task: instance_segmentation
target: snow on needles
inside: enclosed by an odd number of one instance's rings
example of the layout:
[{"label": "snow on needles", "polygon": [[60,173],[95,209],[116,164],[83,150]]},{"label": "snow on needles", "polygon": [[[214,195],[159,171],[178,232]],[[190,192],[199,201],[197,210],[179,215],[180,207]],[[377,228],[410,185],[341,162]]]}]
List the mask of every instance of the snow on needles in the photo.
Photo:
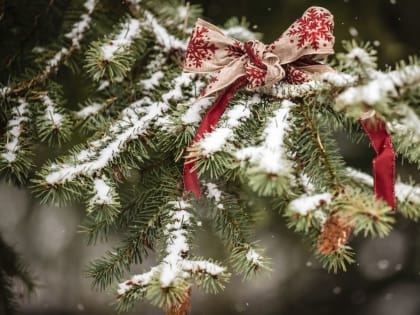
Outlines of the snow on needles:
[{"label": "snow on needles", "polygon": [[145,11],[144,15],[145,15],[146,24],[150,27],[151,30],[155,35],[157,41],[163,48],[165,52],[169,51],[173,49],[177,49],[186,50],[187,42],[178,39],[172,35],[168,33],[168,32],[156,19],[151,12]]},{"label": "snow on needles", "polygon": [[320,194],[312,195],[307,195],[305,194],[294,200],[290,202],[289,207],[290,210],[300,214],[304,216],[305,215],[306,215],[310,212],[315,210],[319,207],[324,204],[329,204],[331,201],[332,195],[329,193],[324,193]]},{"label": "snow on needles", "polygon": [[90,116],[96,115],[98,113],[104,108],[106,104],[96,103],[98,102],[93,102],[93,103],[89,105],[84,107],[76,113],[76,116],[82,119],[85,119],[89,117]]},{"label": "snow on needles", "polygon": [[198,273],[205,273],[212,276],[216,276],[226,271],[225,268],[211,262],[203,260],[196,261],[185,258],[189,252],[190,248],[188,241],[188,229],[193,225],[191,210],[190,212],[191,205],[181,199],[167,203],[172,208],[169,212],[168,221],[164,228],[165,244],[165,255],[160,263],[148,272],[139,275],[135,275],[129,280],[119,284],[118,293],[120,296],[125,294],[135,286],[143,289],[151,283],[152,279],[157,278],[160,288],[169,288],[175,285],[177,281],[191,278],[191,274]]},{"label": "snow on needles", "polygon": [[12,118],[8,122],[7,126],[8,140],[4,147],[5,150],[0,155],[3,159],[9,163],[9,164],[15,161],[17,156],[17,152],[20,147],[19,143],[21,134],[23,130],[22,125],[25,121],[26,123],[29,119],[28,115],[29,113],[28,108],[28,104],[25,99],[19,97],[18,102],[20,104],[12,109]]},{"label": "snow on needles", "polygon": [[[409,185],[404,183],[399,182],[395,184],[395,194],[397,199],[402,202],[408,201],[416,204],[420,204],[420,187],[416,186]],[[349,167],[347,170],[347,175],[355,180],[368,186],[373,186],[374,182],[373,177],[365,173]]]},{"label": "snow on needles", "polygon": [[97,204],[102,205],[109,204],[113,203],[113,187],[112,187],[107,183],[108,179],[104,176],[101,178],[95,178],[93,182],[93,186],[95,194],[94,195],[89,201],[93,204]]},{"label": "snow on needles", "polygon": [[150,98],[146,97],[141,100],[134,102],[125,109],[123,111],[120,119],[113,124],[109,129],[110,133],[97,141],[91,143],[89,148],[85,154],[94,159],[90,161],[81,161],[76,158],[70,159],[72,163],[51,166],[51,172],[47,175],[45,179],[48,184],[53,184],[62,183],[73,179],[80,174],[91,175],[96,171],[105,167],[116,157],[123,152],[126,144],[129,140],[134,139],[146,132],[153,120],[160,116],[169,108],[168,104],[161,102],[153,102]]},{"label": "snow on needles", "polygon": [[44,117],[45,120],[50,121],[54,128],[58,128],[62,125],[63,115],[58,112],[55,102],[46,94],[41,96],[41,99],[45,108],[45,112]]},{"label": "snow on needles", "polygon": [[399,70],[392,71],[387,73],[384,73],[377,71],[371,73],[372,77],[371,81],[364,85],[348,88],[337,97],[337,104],[344,106],[350,106],[353,104],[366,104],[372,106],[385,101],[390,97],[398,95],[398,88],[402,87],[405,85],[409,85],[420,80],[420,66],[414,65],[412,66],[407,66]]},{"label": "snow on needles", "polygon": [[263,132],[261,145],[256,146],[246,147],[235,152],[236,158],[242,161],[248,160],[262,170],[268,173],[276,174],[283,173],[289,173],[291,166],[291,161],[287,158],[284,145],[284,141],[289,125],[289,116],[290,110],[295,104],[287,100],[281,102],[281,107],[274,112],[274,116],[269,120],[267,125]]},{"label": "snow on needles", "polygon": [[203,138],[199,143],[200,146],[204,155],[208,155],[220,151],[227,144],[228,140],[233,138],[234,132],[235,129],[240,126],[241,122],[247,119],[251,116],[251,112],[249,108],[242,104],[237,104],[230,109],[222,116],[222,120],[219,127],[213,130],[212,132],[205,134]]},{"label": "snow on needles", "polygon": [[72,40],[72,44],[71,48],[61,48],[51,59],[47,61],[47,65],[44,71],[44,74],[48,74],[52,70],[56,68],[65,56],[70,55],[72,50],[80,47],[80,43],[85,33],[90,26],[91,20],[91,16],[98,1],[94,0],[86,0],[84,6],[88,12],[81,15],[80,20],[73,25],[72,30],[64,36]]},{"label": "snow on needles", "polygon": [[[56,165],[54,164],[50,166],[50,172],[45,179],[48,184],[60,184],[69,181],[82,174],[87,175],[91,175],[107,166],[111,161],[125,151],[127,142],[140,136],[146,133],[153,121],[156,125],[169,123],[165,118],[164,114],[170,107],[169,101],[181,100],[184,96],[182,87],[190,85],[195,77],[195,74],[184,73],[171,81],[171,88],[161,96],[162,101],[153,101],[148,97],[144,97],[140,100],[134,102],[122,111],[120,119],[108,128],[108,133],[98,140],[89,143],[89,148],[81,151],[81,152],[68,160],[72,162]],[[88,112],[94,109],[91,107]]]},{"label": "snow on needles", "polygon": [[112,60],[117,53],[121,53],[128,47],[130,47],[135,37],[139,35],[141,23],[137,19],[131,18],[125,22],[120,32],[112,39],[106,42],[101,48],[102,56],[104,60]]}]

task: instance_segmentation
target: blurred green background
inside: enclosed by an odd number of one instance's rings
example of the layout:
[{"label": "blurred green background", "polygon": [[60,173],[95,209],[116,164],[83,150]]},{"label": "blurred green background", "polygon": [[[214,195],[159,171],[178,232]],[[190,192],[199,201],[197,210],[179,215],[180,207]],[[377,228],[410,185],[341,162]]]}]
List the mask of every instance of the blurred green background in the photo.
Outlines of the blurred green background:
[{"label": "blurred green background", "polygon": [[[351,240],[357,251],[357,262],[347,273],[329,274],[315,261],[306,245],[293,233],[287,230],[281,216],[269,211],[259,223],[257,236],[262,246],[267,248],[266,254],[271,257],[273,271],[265,277],[246,282],[234,277],[223,294],[215,296],[204,295],[194,289],[192,315],[230,315],[245,314],[271,315],[278,314],[313,315],[420,315],[420,229],[418,225],[405,221],[400,217],[396,228],[388,238],[371,240],[357,239]],[[38,280],[39,288],[35,294],[28,297],[17,283],[17,291],[22,294],[21,314],[57,315],[74,314],[116,314],[111,304],[115,297],[114,292],[96,292],[91,289],[89,279],[84,278],[84,270],[87,262],[105,253],[117,240],[112,238],[108,243],[87,247],[82,235],[77,232],[84,215],[82,207],[62,208],[40,205],[32,199],[28,191],[0,183],[0,229],[6,241],[20,251]],[[230,16],[246,17],[254,30],[264,34],[264,41],[268,43],[280,35],[310,5],[320,5],[329,9],[335,17],[336,50],[341,50],[341,40],[351,39],[372,41],[379,52],[380,64],[385,67],[420,51],[420,42],[417,36],[420,32],[420,1],[411,0],[347,0],[331,1],[293,0],[193,0],[203,5],[205,18],[214,23],[223,24]],[[369,172],[373,152],[369,148],[367,142],[356,145],[347,141],[344,135],[337,135],[348,163]],[[209,234],[200,232],[198,236],[201,246],[196,250],[204,255],[223,258],[224,250],[218,240]],[[163,313],[158,309],[141,303],[130,314],[149,315]],[[36,13],[29,11],[5,11],[16,16],[16,23],[24,20],[30,24]],[[399,162],[399,174],[405,178],[416,173],[415,167]],[[136,266],[132,272],[145,271],[154,260],[153,255],[144,266]],[[40,20],[41,26],[51,22],[59,28],[60,18]],[[118,7],[120,0],[105,0],[104,5]],[[10,34],[8,30],[3,29],[0,34]],[[67,1],[59,1],[64,7]],[[0,50],[7,51],[3,45]]]}]

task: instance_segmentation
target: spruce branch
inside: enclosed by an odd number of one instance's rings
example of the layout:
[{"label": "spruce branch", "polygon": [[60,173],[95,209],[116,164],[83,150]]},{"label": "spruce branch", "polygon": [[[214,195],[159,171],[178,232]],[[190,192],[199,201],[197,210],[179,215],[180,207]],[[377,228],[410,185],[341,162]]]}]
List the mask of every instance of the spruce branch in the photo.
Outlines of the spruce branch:
[{"label": "spruce branch", "polygon": [[188,259],[190,253],[189,236],[189,231],[194,224],[191,212],[191,205],[182,200],[177,200],[168,203],[167,223],[164,225],[163,236],[165,239],[165,245],[162,261],[148,272],[138,275],[133,276],[130,280],[124,282],[119,285],[118,294],[118,307],[124,309],[133,299],[146,298],[154,304],[167,309],[178,304],[182,304],[187,296],[189,296],[190,283],[193,278],[198,278],[198,285],[208,288],[216,288],[215,283],[218,283],[219,288],[223,288],[223,284],[227,279],[229,275],[224,268],[210,261],[196,260],[192,260]]},{"label": "spruce branch", "polygon": [[73,54],[74,51],[80,49],[80,44],[87,30],[89,29],[92,18],[92,14],[97,4],[97,0],[86,0],[83,5],[87,12],[80,16],[80,20],[73,24],[72,29],[63,36],[72,42],[70,46],[61,48],[60,50],[56,52],[54,56],[46,62],[46,65],[42,72],[38,74],[29,80],[21,81],[13,86],[2,87],[0,94],[1,98],[10,97],[14,97],[21,95],[27,91],[36,87],[44,83],[48,79],[56,73],[60,65]]}]

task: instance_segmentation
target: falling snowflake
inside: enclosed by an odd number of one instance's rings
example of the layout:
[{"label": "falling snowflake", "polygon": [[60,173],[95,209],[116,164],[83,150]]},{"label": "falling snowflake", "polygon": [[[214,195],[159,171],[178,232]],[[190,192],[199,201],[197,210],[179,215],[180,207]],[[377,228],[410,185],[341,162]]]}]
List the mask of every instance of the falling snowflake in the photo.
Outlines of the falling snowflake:
[{"label": "falling snowflake", "polygon": [[207,27],[200,26],[195,27],[190,40],[187,50],[185,58],[185,62],[188,67],[192,67],[199,68],[202,66],[203,60],[210,60],[215,53],[217,48],[215,44],[210,42],[209,36],[207,34],[209,31]]},{"label": "falling snowflake", "polygon": [[[327,42],[333,42],[334,39],[331,33],[333,25],[332,17],[330,13],[318,8],[311,8],[300,18],[291,26],[286,35],[290,37],[297,36],[298,40],[297,44],[297,48],[301,48],[308,44],[315,50],[319,49],[320,45],[320,40],[322,39]],[[293,43],[295,39],[290,39],[291,43]],[[323,44],[326,46],[326,43]]]}]

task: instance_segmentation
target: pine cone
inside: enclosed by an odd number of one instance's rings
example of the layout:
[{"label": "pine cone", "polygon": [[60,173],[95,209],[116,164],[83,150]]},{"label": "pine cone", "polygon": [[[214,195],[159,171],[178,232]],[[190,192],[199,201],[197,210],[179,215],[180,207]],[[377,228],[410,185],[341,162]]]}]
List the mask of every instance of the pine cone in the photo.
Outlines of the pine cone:
[{"label": "pine cone", "polygon": [[347,243],[352,231],[352,227],[346,219],[336,214],[331,214],[327,219],[323,226],[321,233],[319,237],[318,246],[318,250],[321,254],[326,255],[330,254],[339,250]]}]

